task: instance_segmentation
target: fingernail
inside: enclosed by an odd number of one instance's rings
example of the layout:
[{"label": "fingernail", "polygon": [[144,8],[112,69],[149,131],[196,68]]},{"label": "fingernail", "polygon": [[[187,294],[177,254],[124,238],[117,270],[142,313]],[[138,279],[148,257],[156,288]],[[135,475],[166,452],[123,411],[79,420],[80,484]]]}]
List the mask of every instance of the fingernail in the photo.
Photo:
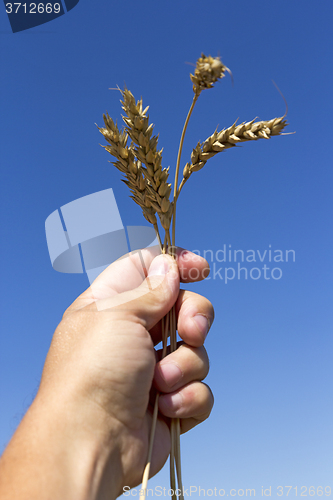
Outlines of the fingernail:
[{"label": "fingernail", "polygon": [[168,258],[162,255],[158,255],[152,262],[149,268],[148,275],[148,276],[159,275],[164,275],[168,273],[169,269],[169,265]]},{"label": "fingernail", "polygon": [[210,325],[208,320],[206,316],[204,316],[201,314],[197,314],[197,315],[193,317],[193,319],[196,323],[200,331],[204,337],[205,339],[207,335],[209,330]]},{"label": "fingernail", "polygon": [[182,373],[181,369],[176,364],[172,363],[168,362],[170,363],[161,364],[159,368],[160,368],[160,373],[166,384],[171,388],[181,379],[183,374]]}]

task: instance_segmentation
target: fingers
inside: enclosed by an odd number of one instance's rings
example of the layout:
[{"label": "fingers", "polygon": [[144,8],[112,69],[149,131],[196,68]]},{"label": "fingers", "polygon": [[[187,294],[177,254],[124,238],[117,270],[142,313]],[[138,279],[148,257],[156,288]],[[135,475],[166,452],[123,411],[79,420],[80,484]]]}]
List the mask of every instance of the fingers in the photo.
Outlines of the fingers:
[{"label": "fingers", "polygon": [[154,378],[154,384],[157,389],[164,393],[171,393],[190,382],[203,380],[207,376],[209,369],[209,360],[206,351],[204,347],[194,348],[185,344],[180,346],[177,350],[168,355],[156,364]]},{"label": "fingers", "polygon": [[176,259],[178,266],[181,279],[181,282],[186,283],[201,281],[208,277],[210,270],[208,262],[202,257],[189,251],[179,247],[176,247]]},{"label": "fingers", "polygon": [[[210,301],[201,295],[185,290],[180,290],[176,303],[176,313],[178,317],[178,332],[180,336],[186,344],[196,347],[202,346],[214,319],[214,310]],[[161,323],[157,323],[150,331],[154,344],[158,344],[162,338],[162,327]]]},{"label": "fingers", "polygon": [[154,383],[155,387],[160,391],[159,404],[159,410],[165,416],[171,418],[181,418],[182,433],[186,431],[208,418],[213,406],[213,396],[208,386],[201,382],[208,374],[209,366],[209,360],[205,349],[203,346],[196,348],[184,344],[157,363],[155,368]]},{"label": "fingers", "polygon": [[159,411],[165,416],[171,418],[180,418],[181,419],[182,432],[185,432],[191,428],[207,419],[211,412],[214,402],[213,396],[208,386],[201,382],[192,382],[175,392],[167,394],[161,394],[159,398]]},{"label": "fingers", "polygon": [[208,299],[198,294],[184,290],[181,290],[176,303],[176,311],[178,318],[177,330],[180,336],[186,344],[197,347],[203,345],[203,344],[214,319],[214,311],[213,306]]}]

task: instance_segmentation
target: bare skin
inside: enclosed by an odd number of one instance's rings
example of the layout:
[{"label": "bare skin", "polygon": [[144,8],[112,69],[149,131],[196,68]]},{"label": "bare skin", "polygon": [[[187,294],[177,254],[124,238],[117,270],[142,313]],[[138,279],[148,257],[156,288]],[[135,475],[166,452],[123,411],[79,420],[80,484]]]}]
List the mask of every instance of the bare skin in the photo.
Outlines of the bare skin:
[{"label": "bare skin", "polygon": [[[177,251],[177,263],[169,256],[156,256],[156,251],[147,249],[112,263],[66,311],[54,334],[37,395],[0,460],[0,499],[5,500],[95,500],[114,499],[122,493],[125,486],[134,487],[140,483],[147,455],[151,415],[152,392],[157,389],[161,392],[151,474],[156,474],[164,464],[170,451],[170,437],[168,418],[180,417],[182,432],[186,432],[209,416],[213,405],[213,398],[210,390],[202,381],[208,373],[209,363],[203,343],[214,317],[213,307],[207,299],[192,292],[180,290],[180,282],[198,281],[208,276],[209,270],[206,260],[189,252]],[[161,355],[153,348],[162,340],[161,320],[175,303],[176,307],[179,334],[183,342],[180,348],[160,361]]]}]

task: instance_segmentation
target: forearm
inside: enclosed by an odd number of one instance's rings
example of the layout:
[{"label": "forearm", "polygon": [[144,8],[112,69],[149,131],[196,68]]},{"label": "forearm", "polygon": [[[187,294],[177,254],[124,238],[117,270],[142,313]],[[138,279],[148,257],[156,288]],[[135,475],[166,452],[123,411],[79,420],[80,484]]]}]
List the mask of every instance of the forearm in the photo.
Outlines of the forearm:
[{"label": "forearm", "polygon": [[75,404],[68,400],[44,400],[42,395],[38,395],[19,426],[0,461],[0,499],[5,500],[90,500],[108,498],[115,498],[120,494],[122,477],[120,450],[117,440],[117,430],[101,422],[102,417],[98,410],[95,414],[82,404],[77,411]]}]

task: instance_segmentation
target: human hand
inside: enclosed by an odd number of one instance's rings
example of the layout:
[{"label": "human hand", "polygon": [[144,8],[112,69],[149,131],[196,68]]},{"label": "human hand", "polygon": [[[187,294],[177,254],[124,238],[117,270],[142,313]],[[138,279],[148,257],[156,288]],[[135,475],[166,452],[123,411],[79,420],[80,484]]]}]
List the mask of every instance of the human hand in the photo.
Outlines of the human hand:
[{"label": "human hand", "polygon": [[[54,443],[48,446],[49,454],[57,445],[67,472],[59,475],[61,481],[70,483],[72,470],[78,484],[81,472],[86,479],[81,486],[81,497],[77,492],[75,498],[108,498],[120,495],[124,486],[134,487],[140,482],[147,455],[151,415],[150,398],[153,386],[161,392],[159,403],[160,414],[156,429],[151,474],[155,474],[165,464],[170,448],[170,432],[167,424],[168,418],[180,417],[181,431],[186,432],[209,416],[213,403],[213,397],[208,387],[201,382],[208,373],[208,359],[203,343],[214,316],[212,304],[200,295],[179,289],[180,280],[184,282],[197,281],[207,276],[209,269],[206,260],[191,253],[177,250],[178,264],[169,256],[156,256],[156,251],[146,249],[127,256],[108,267],[82,295],[68,308],[55,332],[45,364],[39,390],[34,404],[35,418],[40,419],[42,414],[54,423]],[[175,303],[178,322],[178,332],[183,341],[182,346],[159,362],[160,352],[156,353],[154,348],[162,339],[161,320]],[[63,485],[61,498],[72,498],[67,491]],[[147,279],[145,268],[149,271]],[[191,280],[191,274],[197,277]]]}]

